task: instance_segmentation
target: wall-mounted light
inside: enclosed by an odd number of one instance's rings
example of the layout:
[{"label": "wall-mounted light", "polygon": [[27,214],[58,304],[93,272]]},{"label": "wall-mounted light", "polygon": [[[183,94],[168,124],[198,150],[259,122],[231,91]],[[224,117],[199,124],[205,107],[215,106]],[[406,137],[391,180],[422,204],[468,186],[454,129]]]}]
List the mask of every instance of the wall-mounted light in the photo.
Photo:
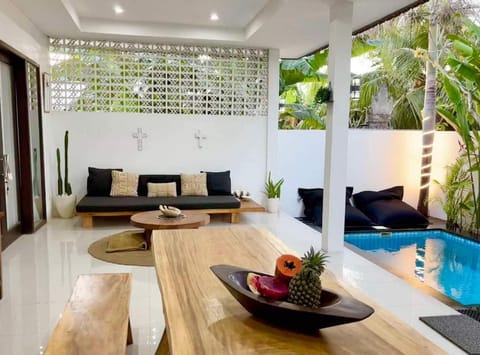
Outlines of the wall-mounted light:
[{"label": "wall-mounted light", "polygon": [[114,11],[117,15],[121,15],[120,14],[124,13],[124,11],[123,7],[122,7],[119,5],[114,5]]},{"label": "wall-mounted light", "polygon": [[351,81],[350,92],[350,96],[352,100],[359,100],[360,98],[360,79],[358,78],[353,78]]},{"label": "wall-mounted light", "polygon": [[211,21],[215,21],[219,20],[219,17],[217,13],[216,12],[212,12],[210,15],[210,19]]}]

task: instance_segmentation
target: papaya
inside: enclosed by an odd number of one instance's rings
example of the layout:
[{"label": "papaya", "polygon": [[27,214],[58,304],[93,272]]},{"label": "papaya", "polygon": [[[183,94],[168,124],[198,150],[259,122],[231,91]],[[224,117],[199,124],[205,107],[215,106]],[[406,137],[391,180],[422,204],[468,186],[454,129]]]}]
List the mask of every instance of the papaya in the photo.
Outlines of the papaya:
[{"label": "papaya", "polygon": [[297,257],[293,255],[288,254],[284,254],[277,258],[276,262],[275,271],[275,277],[284,281],[289,282],[302,268],[302,264],[301,260]]}]

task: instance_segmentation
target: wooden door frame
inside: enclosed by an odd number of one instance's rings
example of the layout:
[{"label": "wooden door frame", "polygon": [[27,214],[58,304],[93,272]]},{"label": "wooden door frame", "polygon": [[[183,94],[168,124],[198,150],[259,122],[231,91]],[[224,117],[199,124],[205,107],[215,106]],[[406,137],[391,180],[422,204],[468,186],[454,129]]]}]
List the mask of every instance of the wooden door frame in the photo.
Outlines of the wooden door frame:
[{"label": "wooden door frame", "polygon": [[[8,59],[13,67],[13,75],[15,95],[15,122],[14,126],[16,130],[16,166],[17,170],[19,191],[18,190],[21,229],[18,233],[4,233],[2,249],[4,249],[22,234],[27,234],[32,233],[46,223],[45,169],[44,159],[42,102],[41,90],[40,67],[36,62],[31,60],[8,45],[4,42],[0,40],[0,56]],[[27,64],[35,66],[37,70],[38,120],[40,149],[39,153],[41,182],[41,194],[43,206],[41,220],[38,224],[34,222],[34,210],[32,176],[32,154],[30,146],[30,136],[28,84]],[[6,232],[6,218],[2,218],[1,225],[2,231]],[[28,144],[20,144],[20,142],[28,142]]]}]

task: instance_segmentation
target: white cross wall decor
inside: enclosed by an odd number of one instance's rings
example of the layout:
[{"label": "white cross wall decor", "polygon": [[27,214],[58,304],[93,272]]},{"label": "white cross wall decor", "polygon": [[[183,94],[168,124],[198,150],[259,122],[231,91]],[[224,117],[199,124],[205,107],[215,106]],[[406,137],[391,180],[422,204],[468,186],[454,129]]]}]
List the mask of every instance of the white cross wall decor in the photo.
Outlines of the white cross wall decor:
[{"label": "white cross wall decor", "polygon": [[200,149],[204,147],[203,145],[203,141],[207,139],[207,136],[200,131],[202,130],[196,130],[194,136],[195,139],[197,139],[198,148]]},{"label": "white cross wall decor", "polygon": [[134,138],[137,140],[137,149],[138,151],[142,151],[143,149],[143,139],[145,139],[149,136],[147,134],[143,132],[142,128],[137,128],[137,132],[133,133],[132,136]]}]

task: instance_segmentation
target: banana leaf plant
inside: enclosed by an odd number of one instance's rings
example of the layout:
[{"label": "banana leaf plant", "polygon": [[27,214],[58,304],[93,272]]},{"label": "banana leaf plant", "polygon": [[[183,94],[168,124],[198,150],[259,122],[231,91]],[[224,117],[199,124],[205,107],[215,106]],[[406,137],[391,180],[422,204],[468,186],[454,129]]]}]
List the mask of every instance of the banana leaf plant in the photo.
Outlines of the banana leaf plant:
[{"label": "banana leaf plant", "polygon": [[438,107],[438,113],[453,127],[460,137],[466,153],[466,161],[471,189],[472,218],[470,232],[478,234],[480,230],[480,187],[479,183],[480,163],[480,98],[479,94],[480,82],[480,27],[469,20],[465,20],[466,31],[464,36],[453,35],[447,36],[451,43],[451,50],[447,62],[448,67],[442,67],[436,64],[443,77],[443,86],[448,98],[448,103]]}]

